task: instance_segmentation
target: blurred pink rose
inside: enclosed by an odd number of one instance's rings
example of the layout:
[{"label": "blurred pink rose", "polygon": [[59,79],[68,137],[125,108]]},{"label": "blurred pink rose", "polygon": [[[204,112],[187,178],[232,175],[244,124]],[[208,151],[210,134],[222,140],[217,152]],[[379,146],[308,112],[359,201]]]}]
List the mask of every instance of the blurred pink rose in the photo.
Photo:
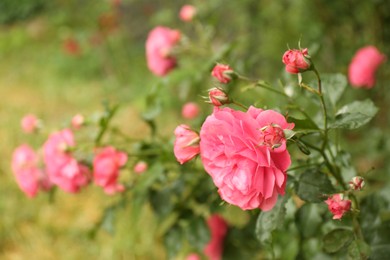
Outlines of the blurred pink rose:
[{"label": "blurred pink rose", "polygon": [[199,255],[195,253],[192,253],[186,257],[186,260],[201,260],[200,256]]},{"label": "blurred pink rose", "polygon": [[143,173],[148,169],[148,165],[147,163],[143,161],[138,161],[140,162],[137,162],[133,169],[134,172],[139,174]]},{"label": "blurred pink rose", "polygon": [[311,63],[309,59],[308,53],[308,49],[306,48],[302,50],[299,50],[295,49],[286,51],[283,56],[282,60],[285,65],[286,65],[285,70],[290,73],[295,74],[309,70],[311,66]]},{"label": "blurred pink rose", "polygon": [[230,102],[228,95],[222,90],[218,88],[214,88],[209,90],[209,102],[211,103],[215,106],[221,106],[225,104],[229,104]]},{"label": "blurred pink rose", "polygon": [[366,46],[366,47],[359,49],[356,53],[351,62],[349,66],[348,74],[350,83],[353,87],[360,88],[366,88],[368,89],[373,87],[375,83],[375,75],[376,71],[381,64],[386,60],[386,56],[378,51],[378,49],[373,46]]},{"label": "blurred pink rose", "polygon": [[38,168],[39,159],[38,156],[32,148],[25,144],[16,148],[13,154],[12,163],[12,169],[15,175],[18,184],[21,190],[29,197],[34,197],[38,193],[39,189],[44,190],[48,190],[51,186],[49,181],[47,177],[42,170]]},{"label": "blurred pink rose", "polygon": [[232,68],[228,65],[222,64],[217,64],[213,69],[211,75],[217,79],[220,82],[225,84],[230,82],[231,80],[231,75],[229,74],[233,73],[233,72]]},{"label": "blurred pink rose", "polygon": [[77,161],[72,155],[71,150],[75,145],[72,131],[68,129],[64,129],[64,130],[52,133],[44,144],[43,148],[44,152],[44,160],[47,173],[51,181],[62,189],[67,192],[74,193],[78,192],[80,188],[88,184],[90,175],[88,167],[77,162]]},{"label": "blurred pink rose", "polygon": [[196,118],[199,114],[200,113],[200,109],[198,105],[199,104],[197,104],[193,102],[189,102],[185,104],[184,105],[182,108],[182,114],[183,118],[188,119],[192,119]]},{"label": "blurred pink rose", "polygon": [[351,206],[351,200],[344,200],[343,198],[343,194],[334,194],[325,201],[325,202],[328,206],[329,212],[330,210],[333,215],[333,219],[341,219],[344,214],[350,210]]},{"label": "blurred pink rose", "polygon": [[190,5],[184,5],[181,9],[179,13],[179,16],[182,21],[188,22],[192,21],[197,12],[196,8],[194,6]]},{"label": "blurred pink rose", "polygon": [[264,143],[264,133],[262,129],[271,125],[277,125],[282,129],[292,129],[294,124],[288,124],[284,116],[275,111],[259,109],[251,106],[247,112],[237,111],[227,108],[215,107],[213,114],[207,117],[200,130],[200,154],[205,170],[209,173],[218,189],[220,195],[222,199],[245,210],[259,208],[265,211],[272,209],[277,200],[278,194],[284,195],[287,177],[286,172],[291,163],[290,157],[285,145],[285,141],[280,141],[283,145],[275,149]]},{"label": "blurred pink rose", "polygon": [[71,37],[65,39],[63,43],[63,51],[67,54],[71,56],[79,56],[81,53],[81,47],[79,43],[75,38]]},{"label": "blurred pink rose", "polygon": [[125,165],[127,161],[127,153],[117,151],[114,147],[109,146],[100,150],[93,160],[93,175],[95,184],[104,188],[104,190],[106,193],[111,195],[116,193],[124,191],[125,187],[122,185],[117,183],[119,175],[119,171],[121,167]]},{"label": "blurred pink rose", "polygon": [[21,125],[22,129],[25,133],[32,133],[37,130],[39,124],[39,120],[38,119],[35,115],[31,114],[27,114],[29,115],[24,116],[21,121]]},{"label": "blurred pink rose", "polygon": [[204,254],[211,260],[218,260],[222,259],[224,239],[227,233],[228,227],[227,223],[226,222],[221,216],[214,214],[207,221],[208,226],[209,226],[211,237],[211,239],[204,249]]},{"label": "blurred pink rose", "polygon": [[163,76],[170,72],[174,68],[176,67],[176,58],[172,56],[172,49],[179,41],[181,36],[180,31],[161,26],[158,26],[151,31],[148,36],[146,43],[146,51],[147,65],[151,72],[158,76]]},{"label": "blurred pink rose", "polygon": [[80,128],[84,123],[84,117],[80,114],[75,115],[72,119],[71,122],[72,127],[77,130],[77,129],[81,129]]},{"label": "blurred pink rose", "polygon": [[191,130],[189,126],[183,124],[178,126],[177,126],[174,132],[174,133],[176,137],[174,144],[174,153],[177,160],[182,164],[190,160],[199,154],[199,136],[195,131]]}]

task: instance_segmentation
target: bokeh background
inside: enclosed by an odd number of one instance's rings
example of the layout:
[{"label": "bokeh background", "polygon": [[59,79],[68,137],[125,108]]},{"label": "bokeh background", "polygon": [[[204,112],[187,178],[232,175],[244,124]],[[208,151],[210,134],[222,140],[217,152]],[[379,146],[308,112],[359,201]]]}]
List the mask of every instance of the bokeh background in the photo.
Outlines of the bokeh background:
[{"label": "bokeh background", "polygon": [[[302,47],[308,47],[319,71],[329,73],[339,72],[346,74],[350,60],[357,49],[367,45],[374,45],[390,58],[390,2],[386,0],[349,1],[303,0],[239,0],[190,1],[159,0],[0,0],[0,159],[0,259],[165,259],[156,224],[146,205],[139,224],[131,220],[131,208],[126,207],[115,214],[115,232],[99,231],[93,239],[89,233],[101,216],[102,210],[116,198],[105,196],[99,189],[88,188],[76,196],[59,192],[53,201],[45,193],[29,200],[19,189],[9,168],[13,148],[24,142],[39,146],[44,140],[23,134],[20,128],[20,120],[26,113],[33,113],[42,119],[48,130],[58,129],[77,113],[91,115],[102,110],[102,102],[119,103],[123,106],[115,120],[123,131],[134,137],[141,137],[149,130],[138,114],[146,109],[145,97],[154,86],[166,89],[158,93],[165,97],[163,134],[170,135],[180,118],[179,106],[188,101],[202,102],[200,94],[210,86],[210,54],[215,54],[213,62],[227,62],[238,71],[250,77],[274,82],[287,76],[280,58],[288,47],[297,48],[299,40]],[[370,177],[379,187],[389,178],[390,162],[389,119],[388,106],[390,95],[387,86],[390,79],[389,64],[385,63],[377,73],[378,84],[371,90],[346,89],[345,100],[372,98],[381,111],[367,127],[344,134],[344,140],[353,156],[353,161],[359,172],[375,171]],[[158,78],[149,72],[146,65],[144,44],[149,31],[156,25],[163,25],[185,31],[189,39],[196,36],[199,28],[213,41],[204,43],[206,54],[184,57],[179,69],[166,78]],[[181,22],[178,13],[183,4],[193,4],[198,8],[200,24],[196,25]],[[265,95],[256,101],[270,106],[279,102]],[[207,114],[211,108],[205,107],[203,112]],[[203,77],[199,77],[199,71],[204,71]]]}]

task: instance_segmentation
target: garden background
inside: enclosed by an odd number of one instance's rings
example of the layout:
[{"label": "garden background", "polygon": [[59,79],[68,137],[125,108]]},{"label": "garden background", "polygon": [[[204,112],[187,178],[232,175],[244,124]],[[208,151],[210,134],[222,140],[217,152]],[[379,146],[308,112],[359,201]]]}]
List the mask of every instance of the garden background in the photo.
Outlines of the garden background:
[{"label": "garden background", "polygon": [[[298,42],[309,49],[319,71],[326,73],[338,72],[347,75],[348,66],[356,50],[366,45],[374,45],[390,58],[390,2],[385,0],[353,1],[298,0],[294,1],[249,0],[231,1],[221,0],[188,2],[168,0],[123,1],[65,0],[46,1],[42,0],[0,0],[0,11],[0,124],[1,155],[0,168],[0,258],[9,259],[137,259],[162,259],[165,255],[159,235],[158,223],[146,204],[142,212],[141,222],[133,222],[130,206],[116,211],[115,220],[92,238],[90,232],[101,217],[104,209],[117,199],[90,187],[75,195],[57,191],[53,202],[46,193],[29,200],[19,189],[10,168],[11,155],[14,148],[25,141],[38,145],[44,140],[23,134],[20,128],[20,119],[27,113],[35,113],[50,131],[64,125],[77,113],[92,117],[104,108],[104,104],[122,104],[113,122],[127,134],[135,138],[146,136],[151,131],[141,116],[150,107],[146,98],[155,86],[162,100],[162,112],[157,120],[160,135],[173,136],[173,130],[181,119],[181,106],[190,100],[201,104],[204,117],[213,109],[202,101],[201,92],[211,87],[210,72],[215,62],[226,62],[249,77],[259,78],[272,82],[287,78],[281,58],[287,47],[298,48]],[[372,200],[378,202],[371,211],[380,213],[387,224],[390,218],[389,203],[390,146],[388,105],[390,101],[387,83],[390,79],[389,64],[385,63],[378,72],[376,85],[372,90],[347,88],[343,96],[344,100],[371,98],[380,110],[375,118],[363,128],[345,133],[343,140],[352,156],[353,164],[359,173],[365,173],[371,186],[370,192],[380,191]],[[177,72],[163,79],[155,76],[147,69],[145,57],[145,41],[150,30],[157,25],[164,25],[186,31],[188,37],[198,37],[198,27],[179,20],[178,13],[183,4],[194,4],[199,10],[204,35],[208,33],[213,42],[200,42],[209,51],[183,59]],[[276,95],[268,94],[257,98],[256,103],[271,107],[281,102]],[[242,101],[254,99],[243,93]],[[231,208],[232,216],[239,209]],[[384,230],[390,231],[388,223]]]}]

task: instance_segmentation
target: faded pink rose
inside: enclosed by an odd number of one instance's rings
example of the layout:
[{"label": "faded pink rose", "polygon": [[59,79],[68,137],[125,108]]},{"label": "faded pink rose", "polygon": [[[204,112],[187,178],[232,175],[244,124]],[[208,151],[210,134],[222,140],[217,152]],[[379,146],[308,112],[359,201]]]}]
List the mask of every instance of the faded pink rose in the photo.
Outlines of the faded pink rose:
[{"label": "faded pink rose", "polygon": [[183,118],[188,119],[192,119],[196,118],[199,114],[200,113],[200,109],[198,105],[199,104],[197,104],[193,102],[189,102],[185,104],[184,105],[182,108],[182,114]]},{"label": "faded pink rose", "polygon": [[31,114],[27,114],[29,115],[24,116],[21,121],[21,125],[22,129],[25,133],[32,133],[37,130],[39,124],[39,120],[38,119],[35,115]]},{"label": "faded pink rose", "polygon": [[343,198],[343,194],[334,194],[325,201],[325,202],[328,206],[329,211],[334,215],[333,218],[334,219],[341,219],[344,214],[350,210],[351,206],[351,200],[348,200]]},{"label": "faded pink rose", "polygon": [[366,88],[368,89],[373,87],[375,83],[375,75],[376,71],[381,64],[386,60],[386,56],[380,52],[376,47],[372,46],[366,46],[366,47],[359,49],[356,53],[351,62],[349,66],[348,74],[350,83],[353,87],[360,88]]},{"label": "faded pink rose", "polygon": [[182,125],[177,126],[174,132],[176,138],[174,144],[174,153],[177,160],[182,164],[192,159],[199,154],[199,135],[188,126],[184,124],[180,124]]},{"label": "faded pink rose", "polygon": [[134,172],[140,174],[145,172],[148,168],[148,164],[144,161],[140,161],[138,162],[137,162],[133,169]]},{"label": "faded pink rose", "polygon": [[229,104],[230,102],[230,100],[227,94],[222,90],[218,88],[214,88],[209,90],[209,102],[215,106],[221,106],[225,104]]},{"label": "faded pink rose", "polygon": [[39,160],[38,156],[32,148],[25,144],[16,148],[13,154],[12,163],[12,169],[15,175],[18,184],[21,190],[29,197],[35,197],[39,190],[48,190],[51,186],[50,182],[45,174],[38,166]]},{"label": "faded pink rose", "polygon": [[198,254],[194,253],[192,253],[188,255],[185,260],[201,260],[201,258]]},{"label": "faded pink rose", "polygon": [[231,75],[229,74],[233,73],[233,69],[228,65],[222,64],[217,64],[213,69],[211,75],[217,79],[220,82],[224,84],[229,83],[231,80]]},{"label": "faded pink rose", "polygon": [[146,43],[146,51],[147,65],[151,72],[158,76],[163,76],[170,72],[174,68],[176,67],[176,58],[172,56],[172,51],[173,47],[177,44],[181,37],[180,31],[161,26],[158,26],[151,31],[148,36]]},{"label": "faded pink rose", "polygon": [[271,125],[276,125],[282,129],[292,129],[295,125],[287,122],[284,116],[272,110],[263,110],[251,106],[247,112],[238,111],[227,108],[215,107],[213,114],[207,117],[200,131],[200,154],[205,170],[212,178],[222,199],[245,210],[259,208],[265,211],[272,209],[276,202],[279,194],[284,195],[287,177],[286,172],[291,163],[290,157],[283,140],[281,146],[275,149],[264,143],[265,138],[262,129]]},{"label": "faded pink rose", "polygon": [[119,172],[120,168],[126,164],[128,158],[126,153],[117,151],[114,147],[109,146],[100,150],[93,160],[93,175],[95,184],[104,188],[104,191],[108,194],[114,194],[117,192],[122,192],[125,188],[122,184],[118,184]]},{"label": "faded pink rose", "polygon": [[211,239],[205,247],[204,250],[204,254],[211,260],[218,260],[222,259],[224,239],[227,233],[228,227],[227,222],[220,216],[216,214],[215,214],[208,218],[207,223],[210,230]]},{"label": "faded pink rose", "polygon": [[197,12],[196,8],[194,6],[190,5],[185,5],[180,9],[179,16],[182,21],[188,22],[192,21],[195,16]]},{"label": "faded pink rose", "polygon": [[83,125],[85,120],[84,121],[84,117],[80,114],[77,114],[72,118],[71,123],[72,127],[77,130],[78,129],[80,129],[82,125]]},{"label": "faded pink rose", "polygon": [[286,51],[283,56],[282,60],[285,65],[286,65],[285,70],[290,73],[295,74],[309,70],[311,66],[311,62],[310,62],[308,54],[308,49],[306,48],[302,50],[300,50],[294,49]]},{"label": "faded pink rose", "polygon": [[44,156],[44,160],[46,167],[46,171],[52,183],[57,185],[66,192],[74,193],[78,192],[80,188],[88,184],[90,175],[88,167],[78,162],[72,155],[71,149],[74,148],[75,144],[72,131],[68,129],[64,129],[64,130],[52,133],[44,144],[43,148]]}]

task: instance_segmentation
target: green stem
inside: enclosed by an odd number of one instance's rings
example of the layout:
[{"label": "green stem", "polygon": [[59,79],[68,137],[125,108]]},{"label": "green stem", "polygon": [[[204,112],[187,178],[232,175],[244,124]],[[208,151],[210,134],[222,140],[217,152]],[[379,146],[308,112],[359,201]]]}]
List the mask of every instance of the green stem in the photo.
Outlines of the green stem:
[{"label": "green stem", "polygon": [[234,100],[232,100],[231,103],[236,105],[246,110],[248,110],[248,107]]},{"label": "green stem", "polygon": [[268,87],[268,83],[260,83],[263,81],[255,81],[239,74],[237,73],[234,74],[239,78],[239,79],[251,82],[255,87],[258,87],[263,88],[278,94],[283,96],[287,98],[290,98],[287,94],[281,91],[275,89],[269,86]]},{"label": "green stem", "polygon": [[320,76],[318,72],[314,66],[313,70],[317,78],[318,84],[318,94],[320,98],[320,101],[323,112],[324,122],[324,139],[321,148],[322,151],[324,151],[327,145],[328,141],[328,125],[327,114],[327,110],[324,98],[322,92],[322,85]]}]

